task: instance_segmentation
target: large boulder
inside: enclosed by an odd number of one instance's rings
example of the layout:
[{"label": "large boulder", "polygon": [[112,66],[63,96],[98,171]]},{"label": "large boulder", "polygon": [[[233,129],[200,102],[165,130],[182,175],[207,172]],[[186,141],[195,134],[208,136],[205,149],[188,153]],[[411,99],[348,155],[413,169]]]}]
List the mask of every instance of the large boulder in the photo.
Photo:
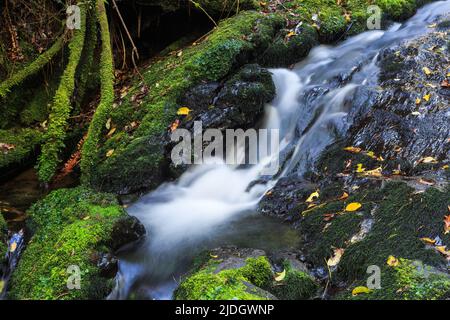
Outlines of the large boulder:
[{"label": "large boulder", "polygon": [[[9,298],[16,299],[102,299],[109,294],[114,285],[113,277],[117,268],[117,261],[114,257],[114,252],[122,246],[138,240],[144,235],[145,229],[136,219],[129,216],[118,204],[114,196],[107,194],[101,194],[82,187],[72,189],[62,189],[53,192],[30,208],[27,213],[30,217],[28,225],[33,235],[25,250],[11,279]],[[76,285],[76,278],[80,280],[78,289]],[[76,286],[71,288],[70,283]]]}]

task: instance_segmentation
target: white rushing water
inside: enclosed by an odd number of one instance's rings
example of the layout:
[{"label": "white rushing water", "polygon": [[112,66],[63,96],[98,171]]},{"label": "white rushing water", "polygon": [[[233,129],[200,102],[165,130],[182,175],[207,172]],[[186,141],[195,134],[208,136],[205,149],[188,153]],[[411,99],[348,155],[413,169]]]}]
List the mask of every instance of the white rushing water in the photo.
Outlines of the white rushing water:
[{"label": "white rushing water", "polygon": [[[376,65],[378,53],[384,48],[395,45],[406,39],[410,39],[426,32],[428,26],[437,15],[450,11],[450,1],[439,1],[420,9],[416,15],[403,25],[396,24],[386,31],[370,31],[353,37],[336,46],[318,46],[300,63],[292,70],[281,69],[271,70],[277,91],[277,97],[266,109],[264,127],[271,129],[280,129],[281,152],[270,157],[279,157],[283,166],[281,174],[249,189],[249,185],[260,178],[260,172],[268,158],[254,166],[243,168],[224,165],[199,165],[186,172],[177,182],[165,184],[129,208],[129,213],[137,217],[145,226],[149,235],[145,243],[133,254],[121,260],[118,284],[110,298],[127,298],[132,291],[144,291],[147,297],[169,300],[177,283],[175,277],[184,272],[184,261],[206,242],[218,235],[224,226],[253,212],[264,193],[274,185],[280,176],[295,173],[300,174],[306,171],[327,145],[331,144],[339,133],[343,133],[348,127],[346,117],[352,106],[353,99],[358,86],[376,86],[378,69]],[[342,81],[342,75],[348,75],[349,81]]]}]

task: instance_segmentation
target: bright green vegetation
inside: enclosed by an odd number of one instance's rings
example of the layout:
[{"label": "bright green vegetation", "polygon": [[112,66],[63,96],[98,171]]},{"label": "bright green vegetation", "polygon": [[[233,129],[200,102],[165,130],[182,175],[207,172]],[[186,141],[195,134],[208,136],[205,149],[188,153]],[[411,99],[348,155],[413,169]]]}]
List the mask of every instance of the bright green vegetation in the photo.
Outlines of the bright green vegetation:
[{"label": "bright green vegetation", "polygon": [[0,150],[0,175],[13,168],[14,167],[18,167],[34,155],[43,139],[43,134],[41,131],[33,129],[12,129],[8,130],[0,130],[0,142],[8,145],[12,148],[8,150]]},{"label": "bright green vegetation", "polygon": [[95,164],[97,155],[97,146],[100,136],[108,118],[114,99],[114,78],[112,50],[110,43],[110,37],[107,17],[103,0],[97,0],[97,15],[100,26],[102,47],[102,51],[100,59],[100,72],[101,94],[101,100],[99,104],[89,127],[88,134],[83,147],[83,154],[81,166],[83,171],[85,180],[91,176],[90,172]]},{"label": "bright green vegetation", "polygon": [[49,182],[54,174],[60,161],[59,154],[64,147],[64,139],[66,135],[67,123],[72,107],[72,102],[71,100],[75,86],[75,76],[77,67],[80,60],[83,49],[86,29],[86,10],[85,5],[80,5],[81,13],[81,30],[74,30],[74,35],[69,44],[69,54],[68,63],[63,73],[57,90],[53,98],[49,119],[49,125],[45,137],[45,142],[42,147],[41,154],[39,158],[38,169],[38,177],[43,182]]},{"label": "bright green vegetation", "polygon": [[[223,270],[217,273],[213,272],[218,261],[211,261],[204,267],[183,281],[175,293],[175,298],[179,300],[229,300],[233,299],[246,300],[256,300],[267,299],[253,286],[262,287],[268,286],[272,278],[272,271],[271,266],[266,257],[262,256],[257,258],[248,258],[245,265],[242,268]],[[249,287],[248,283],[252,284]]]},{"label": "bright green vegetation", "polygon": [[390,266],[384,265],[382,269],[381,278],[381,289],[372,290],[370,293],[352,296],[351,292],[351,288],[343,293],[339,294],[337,298],[343,299],[364,300],[368,299],[375,300],[427,300],[448,299],[450,296],[450,278],[448,274],[436,271],[434,268],[423,264],[419,261],[415,261],[399,258],[399,264],[396,266]]},{"label": "bright green vegetation", "polygon": [[18,85],[25,79],[35,74],[41,70],[46,64],[50,62],[55,55],[62,49],[64,42],[63,37],[59,37],[55,42],[47,51],[42,54],[35,60],[26,67],[21,69],[17,72],[11,77],[0,83],[0,99],[4,99],[14,86]]},{"label": "bright green vegetation", "polygon": [[[101,194],[85,188],[79,187],[74,189],[62,189],[52,192],[43,200],[32,206],[27,213],[31,219],[29,225],[35,233],[22,256],[12,279],[10,298],[17,299],[103,299],[111,291],[113,284],[113,280],[102,278],[96,265],[96,261],[99,253],[111,252],[111,243],[118,240],[111,238],[113,229],[126,215],[125,211],[118,205],[114,196],[107,194]],[[72,265],[78,265],[81,271],[81,290],[67,290],[67,279],[71,274],[67,273],[67,268]]]}]

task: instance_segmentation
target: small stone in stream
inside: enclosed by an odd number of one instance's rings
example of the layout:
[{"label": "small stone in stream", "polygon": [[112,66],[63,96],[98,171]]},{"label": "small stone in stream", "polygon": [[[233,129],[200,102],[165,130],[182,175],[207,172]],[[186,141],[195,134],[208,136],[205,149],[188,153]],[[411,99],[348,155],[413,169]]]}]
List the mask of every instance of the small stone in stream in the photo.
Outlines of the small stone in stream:
[{"label": "small stone in stream", "polygon": [[111,278],[115,276],[118,270],[118,261],[116,257],[109,253],[104,253],[102,254],[101,254],[97,263],[97,267],[99,268],[101,276],[108,278]]},{"label": "small stone in stream", "polygon": [[114,225],[111,237],[111,248],[114,250],[119,250],[122,246],[135,243],[140,240],[145,236],[146,232],[145,228],[142,224],[136,217],[131,216],[127,216],[124,218],[122,218]]}]

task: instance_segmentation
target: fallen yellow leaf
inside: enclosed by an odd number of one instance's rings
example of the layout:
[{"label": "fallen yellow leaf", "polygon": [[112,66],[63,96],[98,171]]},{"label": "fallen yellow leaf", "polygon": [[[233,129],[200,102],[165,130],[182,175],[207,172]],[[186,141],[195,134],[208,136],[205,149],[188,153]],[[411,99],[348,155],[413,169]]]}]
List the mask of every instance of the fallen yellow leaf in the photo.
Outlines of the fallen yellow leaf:
[{"label": "fallen yellow leaf", "polygon": [[417,106],[418,105],[421,103],[421,98],[416,98],[415,102]]},{"label": "fallen yellow leaf", "polygon": [[305,202],[308,203],[310,203],[318,199],[319,197],[319,191],[316,191],[314,192],[309,196]]},{"label": "fallen yellow leaf", "polygon": [[350,146],[351,147],[347,147],[342,150],[347,151],[353,153],[359,153],[363,150],[361,148]]},{"label": "fallen yellow leaf", "polygon": [[106,157],[111,157],[113,155],[114,151],[114,149],[109,150],[106,154]]},{"label": "fallen yellow leaf", "polygon": [[387,264],[392,267],[395,267],[399,265],[399,260],[395,257],[391,255],[390,255],[387,260]]},{"label": "fallen yellow leaf", "polygon": [[357,167],[356,171],[357,173],[361,173],[365,171],[365,167],[364,169],[363,166],[360,162],[358,165],[357,163]]},{"label": "fallen yellow leaf", "polygon": [[9,250],[11,253],[15,251],[17,247],[17,243],[15,242],[14,242],[10,245],[10,249]]},{"label": "fallen yellow leaf", "polygon": [[359,287],[355,287],[352,291],[352,295],[355,296],[361,294],[366,294],[372,292],[372,290],[364,286],[357,286]]},{"label": "fallen yellow leaf", "polygon": [[189,115],[189,113],[193,110],[188,109],[190,108],[184,107],[182,107],[178,109],[177,114],[178,115]]},{"label": "fallen yellow leaf", "polygon": [[426,237],[422,237],[424,238],[420,238],[421,241],[425,243],[430,245],[434,245],[436,241],[433,239]]},{"label": "fallen yellow leaf", "polygon": [[284,270],[280,273],[276,273],[276,275],[274,279],[275,279],[275,281],[279,282],[285,279],[286,274],[286,270]]},{"label": "fallen yellow leaf", "polygon": [[424,67],[422,68],[423,72],[427,75],[429,75],[433,72],[427,67]]},{"label": "fallen yellow leaf", "polygon": [[427,94],[423,96],[423,99],[428,102],[430,99],[431,95],[429,94]]},{"label": "fallen yellow leaf", "polygon": [[356,211],[357,210],[362,207],[361,203],[355,202],[348,204],[345,209],[345,211],[350,212]]}]

